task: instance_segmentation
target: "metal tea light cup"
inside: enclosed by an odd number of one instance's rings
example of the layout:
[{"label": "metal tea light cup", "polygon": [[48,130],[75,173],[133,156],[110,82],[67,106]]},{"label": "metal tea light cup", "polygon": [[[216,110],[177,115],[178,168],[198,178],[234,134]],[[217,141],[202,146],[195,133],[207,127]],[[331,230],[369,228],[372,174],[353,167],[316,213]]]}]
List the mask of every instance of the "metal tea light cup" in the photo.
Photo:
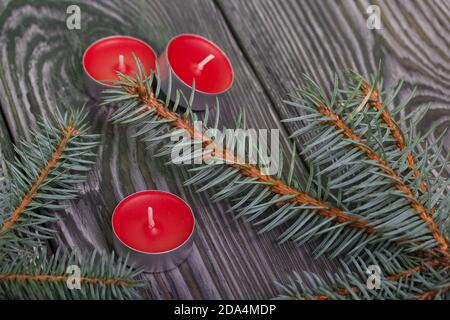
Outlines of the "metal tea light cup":
[{"label": "metal tea light cup", "polygon": [[[110,36],[102,38],[90,44],[88,48],[84,52],[82,59],[83,70],[84,76],[84,81],[86,90],[89,96],[98,101],[100,101],[102,97],[104,90],[117,88],[119,86],[115,85],[107,84],[96,79],[90,74],[86,68],[85,59],[87,54],[91,48],[99,43],[109,39],[119,38],[125,38],[137,41],[149,48],[156,58],[156,53],[150,45],[141,40],[134,37],[118,35],[114,36]],[[108,79],[101,79],[104,80],[110,80]]]},{"label": "metal tea light cup", "polygon": [[[189,100],[192,94],[194,94],[191,109],[197,111],[201,111],[205,110],[207,106],[211,108],[216,105],[217,99],[224,95],[232,86],[234,78],[234,73],[232,67],[231,69],[232,81],[225,89],[219,92],[211,93],[205,92],[196,88],[193,93],[193,84],[184,82],[176,73],[170,64],[168,57],[168,51],[172,42],[179,37],[180,37],[192,34],[180,34],[170,40],[165,50],[158,58],[157,63],[159,70],[159,77],[161,89],[165,94],[170,94],[171,101],[176,101],[178,91],[180,95],[179,105],[185,108],[187,107],[186,100]],[[211,41],[203,37],[196,35],[191,35],[208,42],[216,47],[219,52],[229,61],[229,59],[225,53],[216,45]]]},{"label": "metal tea light cup", "polygon": [[[196,224],[195,217],[191,208],[183,199],[169,192],[163,192],[172,195],[184,202],[189,208],[193,218],[193,225],[191,233],[185,241],[175,248],[164,252],[152,253],[141,251],[131,247],[122,241],[118,236],[114,228],[114,224],[112,223],[113,234],[113,246],[118,255],[124,258],[128,258],[127,264],[136,268],[143,268],[144,272],[158,273],[172,270],[176,268],[187,259],[191,252],[193,247]],[[121,204],[119,204],[114,211],[111,221],[112,222],[117,208]]]}]

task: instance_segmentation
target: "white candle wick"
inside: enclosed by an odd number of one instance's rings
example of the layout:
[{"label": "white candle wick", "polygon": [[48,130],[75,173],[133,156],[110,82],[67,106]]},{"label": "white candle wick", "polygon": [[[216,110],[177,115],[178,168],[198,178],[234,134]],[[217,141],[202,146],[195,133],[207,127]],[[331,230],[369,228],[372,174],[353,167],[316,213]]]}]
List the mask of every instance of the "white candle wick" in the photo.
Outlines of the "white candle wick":
[{"label": "white candle wick", "polygon": [[123,54],[120,54],[119,57],[119,70],[122,74],[123,73],[126,71],[125,61],[125,58]]},{"label": "white candle wick", "polygon": [[215,58],[216,57],[212,54],[210,54],[202,60],[198,65],[198,68],[200,71],[204,69],[205,65]]},{"label": "white candle wick", "polygon": [[150,229],[154,228],[155,227],[155,223],[153,213],[153,209],[152,207],[148,207],[148,225]]}]

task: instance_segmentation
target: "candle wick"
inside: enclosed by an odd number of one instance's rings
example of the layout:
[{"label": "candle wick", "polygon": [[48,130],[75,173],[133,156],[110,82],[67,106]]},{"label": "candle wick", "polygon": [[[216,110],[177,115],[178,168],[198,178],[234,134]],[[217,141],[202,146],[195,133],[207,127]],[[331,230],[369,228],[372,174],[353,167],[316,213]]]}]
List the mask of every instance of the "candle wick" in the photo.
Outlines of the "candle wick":
[{"label": "candle wick", "polygon": [[152,207],[148,207],[148,225],[150,229],[154,228],[155,227],[155,223],[153,213],[153,209]]},{"label": "candle wick", "polygon": [[125,61],[125,58],[123,54],[120,54],[119,57],[119,70],[122,74],[123,73],[126,71]]},{"label": "candle wick", "polygon": [[198,68],[200,71],[204,69],[205,65],[215,58],[216,57],[212,54],[210,54],[202,60],[198,65]]}]

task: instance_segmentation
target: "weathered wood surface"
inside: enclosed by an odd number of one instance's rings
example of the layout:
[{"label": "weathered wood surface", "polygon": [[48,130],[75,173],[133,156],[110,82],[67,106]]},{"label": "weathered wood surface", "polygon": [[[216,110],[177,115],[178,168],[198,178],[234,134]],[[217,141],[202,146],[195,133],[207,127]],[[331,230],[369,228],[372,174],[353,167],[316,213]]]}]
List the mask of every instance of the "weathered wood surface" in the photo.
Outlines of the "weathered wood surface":
[{"label": "weathered wood surface", "polygon": [[[53,108],[65,109],[59,101],[64,100],[77,107],[88,101],[93,130],[104,135],[96,166],[83,186],[80,199],[71,203],[67,212],[60,213],[61,220],[56,227],[60,236],[53,245],[85,250],[111,250],[110,218],[115,205],[125,196],[142,189],[159,189],[171,191],[186,199],[194,209],[199,225],[193,254],[180,268],[164,274],[146,275],[149,285],[142,296],[149,299],[178,298],[194,299],[247,298],[271,298],[276,292],[274,281],[283,280],[293,270],[321,271],[332,268],[327,260],[314,260],[308,252],[308,247],[296,248],[288,243],[279,247],[276,243],[277,231],[257,236],[256,229],[242,221],[234,221],[230,214],[225,214],[228,203],[211,204],[207,197],[182,186],[185,173],[177,167],[163,167],[163,161],[154,159],[143,144],[131,138],[132,130],[113,126],[105,120],[112,111],[110,107],[100,107],[88,99],[83,88],[80,62],[83,49],[97,38],[112,34],[128,34],[146,40],[160,53],[171,36],[185,32],[199,33],[218,43],[231,58],[237,76],[232,91],[222,100],[222,124],[231,127],[240,106],[249,109],[249,126],[257,128],[281,128],[284,140],[290,128],[285,128],[279,121],[289,113],[281,101],[292,88],[298,84],[302,73],[308,73],[328,87],[333,73],[351,67],[364,74],[375,71],[379,60],[383,60],[383,72],[388,83],[401,76],[407,79],[403,98],[414,84],[418,86],[418,94],[411,105],[409,111],[428,101],[433,106],[421,129],[425,129],[434,119],[441,122],[439,130],[448,127],[450,94],[447,89],[449,82],[449,3],[442,1],[431,2],[391,1],[381,2],[383,30],[367,30],[365,9],[369,2],[353,1],[195,0],[145,1],[42,1],[0,0],[0,101],[2,112],[13,140],[28,136],[29,127],[34,127],[39,116],[51,116]],[[68,30],[65,23],[67,5],[80,4],[82,12],[82,30]]]},{"label": "weathered wood surface", "polygon": [[122,198],[138,190],[149,189],[170,190],[187,200],[194,209],[198,223],[198,230],[193,254],[180,268],[164,274],[146,275],[150,286],[142,294],[147,298],[202,298],[206,299],[225,298],[269,298],[276,294],[275,280],[283,280],[293,270],[320,271],[326,264],[313,261],[304,248],[299,249],[289,244],[279,247],[276,242],[276,232],[258,236],[255,229],[242,221],[234,221],[231,215],[223,213],[229,208],[227,203],[211,204],[206,195],[196,193],[182,186],[183,178],[179,168],[163,167],[163,160],[157,160],[145,151],[145,145],[131,138],[132,130],[111,125],[105,120],[112,111],[110,107],[100,107],[89,101],[82,86],[80,65],[83,48],[99,37],[111,34],[129,34],[145,39],[159,51],[171,36],[184,32],[199,33],[215,41],[230,55],[236,74],[236,82],[230,93],[222,102],[223,110],[222,124],[232,127],[240,106],[249,108],[249,126],[257,128],[281,128],[278,117],[262,87],[252,71],[214,3],[210,1],[179,1],[126,2],[120,1],[80,2],[82,13],[82,31],[67,31],[65,9],[71,2],[51,1],[6,1],[0,19],[1,64],[4,70],[2,80],[2,108],[15,141],[22,136],[27,137],[29,128],[34,127],[39,115],[50,117],[54,108],[65,108],[59,101],[64,98],[72,105],[78,106],[87,101],[90,109],[93,131],[103,133],[103,143],[100,149],[97,165],[89,177],[89,182],[83,185],[80,200],[69,203],[71,208],[59,215],[62,221],[58,223],[59,238],[55,245],[63,245],[74,249],[93,250],[111,250],[110,218],[114,208]]},{"label": "weathered wood surface", "polygon": [[[282,101],[292,89],[302,83],[301,74],[307,74],[324,86],[330,88],[335,73],[343,80],[345,70],[352,69],[366,76],[376,71],[380,62],[382,63],[382,74],[387,85],[392,84],[401,78],[405,80],[404,87],[394,104],[410,95],[414,87],[417,87],[416,94],[403,115],[416,111],[430,103],[430,109],[418,128],[413,128],[425,132],[435,123],[439,123],[433,135],[437,136],[450,125],[450,54],[450,1],[439,1],[404,0],[394,1],[337,0],[306,1],[290,0],[284,1],[262,0],[216,0],[225,17],[232,33],[239,38],[240,48],[244,53],[282,118],[296,111],[283,105]],[[366,11],[369,5],[378,5],[381,13],[382,28],[370,30],[366,23],[369,16]],[[450,132],[446,134],[446,149],[443,156],[450,151]]]},{"label": "weathered wood surface", "polygon": [[13,145],[5,122],[2,115],[0,113],[0,192],[3,192],[5,185],[3,180],[2,182],[2,178],[7,174],[6,165],[7,160],[11,161],[13,156]]}]

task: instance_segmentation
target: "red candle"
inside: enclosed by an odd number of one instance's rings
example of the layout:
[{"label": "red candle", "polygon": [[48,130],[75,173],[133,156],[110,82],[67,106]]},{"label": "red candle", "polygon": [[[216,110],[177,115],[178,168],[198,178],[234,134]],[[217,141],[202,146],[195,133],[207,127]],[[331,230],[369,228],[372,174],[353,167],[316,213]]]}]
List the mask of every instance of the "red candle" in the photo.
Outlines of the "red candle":
[{"label": "red candle", "polygon": [[214,106],[216,97],[226,92],[232,86],[234,75],[233,70],[230,62],[227,56],[219,47],[209,40],[203,37],[192,34],[183,34],[175,37],[170,41],[164,53],[159,57],[158,62],[161,73],[162,88],[167,94],[169,79],[169,75],[172,83],[171,95],[174,100],[176,94],[176,90],[180,90],[188,98],[192,91],[192,85],[195,80],[195,96],[193,105],[193,109],[198,110],[204,110],[206,105]]},{"label": "red candle", "polygon": [[167,270],[173,268],[184,260],[189,253],[192,246],[192,239],[195,227],[195,220],[191,209],[182,199],[171,193],[161,191],[151,190],[136,193],[126,198],[115,208],[112,219],[112,225],[115,236],[116,249],[122,255],[129,255],[133,264],[144,267],[147,271],[156,272]]},{"label": "red candle", "polygon": [[83,66],[85,73],[86,86],[89,94],[95,98],[98,98],[102,90],[112,87],[112,83],[106,80],[117,80],[117,71],[132,76],[132,71],[137,72],[137,66],[132,54],[139,58],[148,74],[155,69],[156,55],[153,49],[146,43],[136,38],[125,36],[111,36],[99,40],[90,45],[86,50],[83,56]]}]

